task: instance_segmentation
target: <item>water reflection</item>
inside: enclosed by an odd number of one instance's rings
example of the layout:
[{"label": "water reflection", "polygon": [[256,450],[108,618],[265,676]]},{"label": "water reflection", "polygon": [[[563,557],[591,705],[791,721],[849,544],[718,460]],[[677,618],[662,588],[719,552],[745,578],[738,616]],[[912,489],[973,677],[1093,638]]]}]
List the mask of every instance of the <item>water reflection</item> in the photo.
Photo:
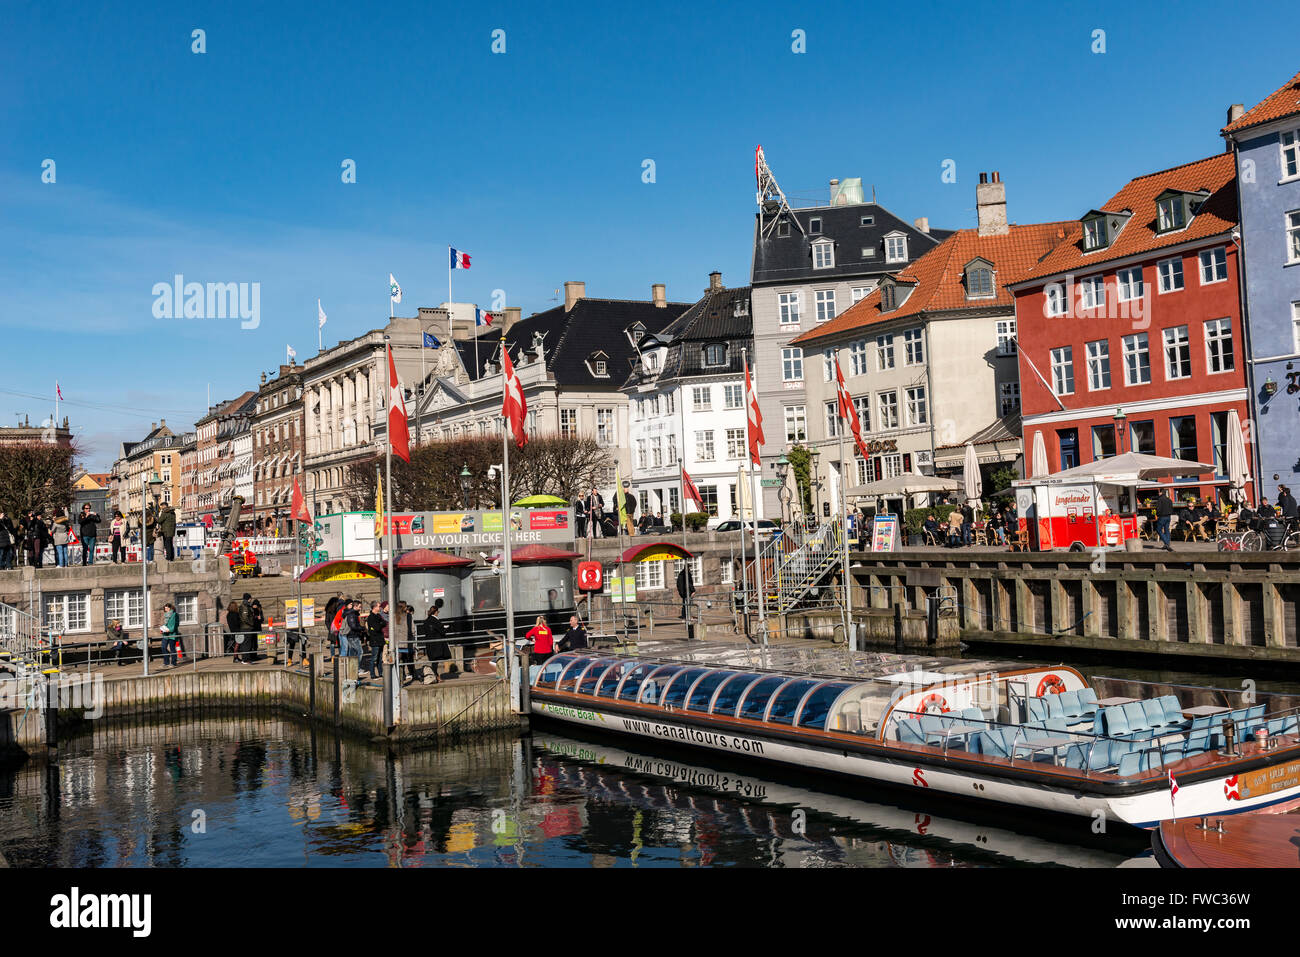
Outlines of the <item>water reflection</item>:
[{"label": "water reflection", "polygon": [[99,729],[69,744],[58,764],[38,762],[0,773],[0,848],[12,866],[465,866],[674,866],[927,866],[1018,865],[1114,866],[1141,850],[1141,842],[1099,848],[1015,833],[1014,828],[971,824],[916,809],[840,796],[825,789],[697,763],[707,756],[672,757],[537,731],[530,737],[486,736],[463,746],[392,755],[365,742],[335,738],[294,720],[250,716]]}]

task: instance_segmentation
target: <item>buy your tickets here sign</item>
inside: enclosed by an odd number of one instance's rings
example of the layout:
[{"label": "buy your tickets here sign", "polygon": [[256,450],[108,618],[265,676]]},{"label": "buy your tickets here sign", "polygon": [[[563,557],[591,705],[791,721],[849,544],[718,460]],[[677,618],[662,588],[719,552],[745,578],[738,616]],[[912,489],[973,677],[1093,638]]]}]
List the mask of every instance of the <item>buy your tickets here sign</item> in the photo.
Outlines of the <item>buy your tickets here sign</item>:
[{"label": "buy your tickets here sign", "polygon": [[[400,548],[428,548],[439,549],[474,546],[504,546],[504,540],[501,511],[463,511],[459,512],[430,512],[390,515],[385,521],[391,521]],[[572,509],[516,509],[511,511],[512,545],[542,543],[560,543],[574,541]]]}]

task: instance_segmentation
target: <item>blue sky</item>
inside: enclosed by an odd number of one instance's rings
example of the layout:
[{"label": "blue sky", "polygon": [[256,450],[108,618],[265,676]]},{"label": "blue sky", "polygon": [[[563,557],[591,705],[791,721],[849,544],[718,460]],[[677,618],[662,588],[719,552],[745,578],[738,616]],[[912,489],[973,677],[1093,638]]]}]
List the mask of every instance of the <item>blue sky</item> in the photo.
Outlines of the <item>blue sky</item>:
[{"label": "blue sky", "polygon": [[[666,282],[670,300],[695,300],[715,268],[731,286],[748,281],[754,208],[753,147],[759,143],[793,203],[825,202],[829,178],[859,176],[894,213],[949,228],[974,225],[974,187],[980,171],[998,169],[1007,183],[1009,218],[1020,223],[1078,217],[1137,175],[1217,153],[1227,104],[1253,105],[1297,71],[1295,4],[1256,4],[1246,16],[1216,4],[821,4],[779,3],[529,4],[321,3],[4,3],[0,55],[0,324],[10,359],[0,380],[0,422],[48,416],[56,377],[92,468],[107,469],[121,440],[137,439],[161,416],[179,432],[205,411],[209,384],[214,402],[250,389],[294,347],[301,361],[315,352],[317,296],[328,314],[326,345],[385,322],[389,271],[404,285],[404,311],[446,300],[446,245],[471,252],[473,269],[455,274],[455,300],[489,304],[495,289],[527,313],[547,307],[565,279],[586,280],[588,295],[647,299],[651,283]],[[261,325],[251,330],[230,319],[155,319],[152,288],[179,272],[192,282],[260,282]],[[191,53],[193,29],[206,31],[206,53]],[[957,183],[941,182],[943,160],[956,161]],[[493,30],[505,30],[506,53],[491,53]],[[56,183],[41,183],[43,160],[55,160]],[[345,159],[356,161],[356,183],[340,181]],[[793,30],[805,31],[806,53],[791,52]],[[655,183],[642,183],[643,159],[655,161]],[[1105,53],[1092,53],[1093,30],[1105,30]]]}]

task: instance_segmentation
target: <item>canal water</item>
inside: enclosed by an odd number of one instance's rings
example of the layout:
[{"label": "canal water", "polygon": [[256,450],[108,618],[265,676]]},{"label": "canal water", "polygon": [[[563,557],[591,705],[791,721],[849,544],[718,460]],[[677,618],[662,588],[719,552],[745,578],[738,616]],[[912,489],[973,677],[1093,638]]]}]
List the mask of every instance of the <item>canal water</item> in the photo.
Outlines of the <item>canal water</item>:
[{"label": "canal water", "polygon": [[[57,763],[38,761],[0,771],[0,852],[11,866],[116,867],[328,866],[473,867],[567,866],[650,867],[759,867],[1150,866],[1145,837],[1133,833],[1093,834],[1090,822],[1034,822],[977,809],[912,803],[912,795],[677,750],[538,725],[528,736],[486,735],[456,745],[392,755],[364,741],[337,738],[300,721],[270,714],[250,717],[211,717],[124,726],[104,723],[67,743]],[[1240,676],[1188,676],[1188,683],[1240,688]],[[1117,676],[1154,679],[1156,672],[1111,670]],[[1260,690],[1285,690],[1285,682],[1261,682]]]}]

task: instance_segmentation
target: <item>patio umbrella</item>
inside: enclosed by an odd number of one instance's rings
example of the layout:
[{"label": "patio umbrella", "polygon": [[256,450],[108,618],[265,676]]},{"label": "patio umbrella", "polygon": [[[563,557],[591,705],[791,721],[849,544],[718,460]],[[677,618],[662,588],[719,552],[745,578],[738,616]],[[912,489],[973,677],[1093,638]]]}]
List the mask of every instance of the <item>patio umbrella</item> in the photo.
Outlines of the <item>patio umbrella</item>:
[{"label": "patio umbrella", "polygon": [[1228,477],[1231,484],[1231,497],[1236,501],[1245,501],[1244,491],[1250,480],[1247,460],[1239,415],[1233,408],[1229,413],[1227,428],[1226,464]]},{"label": "patio umbrella", "polygon": [[1054,478],[1081,479],[1100,477],[1111,484],[1131,484],[1139,480],[1154,480],[1164,478],[1197,476],[1214,471],[1214,465],[1181,459],[1157,456],[1143,453],[1129,452],[1085,464],[1055,474]]},{"label": "patio umbrella", "polygon": [[848,490],[848,496],[865,497],[898,496],[935,491],[959,491],[962,486],[958,481],[908,472],[893,477],[857,486]]},{"label": "patio umbrella", "polygon": [[982,491],[982,482],[979,469],[977,456],[973,444],[968,442],[965,447],[965,454],[963,471],[964,489],[967,503],[977,510]]},{"label": "patio umbrella", "polygon": [[794,468],[787,468],[785,486],[790,495],[790,502],[789,507],[791,521],[797,525],[803,522],[803,507],[799,487]]},{"label": "patio umbrella", "polygon": [[1037,430],[1034,435],[1032,450],[1031,470],[1028,478],[1045,477],[1049,472],[1044,439],[1041,430]]},{"label": "patio umbrella", "polygon": [[551,495],[538,494],[521,499],[514,503],[515,507],[523,507],[527,508],[536,507],[560,507],[569,505],[567,501],[559,497]]}]

